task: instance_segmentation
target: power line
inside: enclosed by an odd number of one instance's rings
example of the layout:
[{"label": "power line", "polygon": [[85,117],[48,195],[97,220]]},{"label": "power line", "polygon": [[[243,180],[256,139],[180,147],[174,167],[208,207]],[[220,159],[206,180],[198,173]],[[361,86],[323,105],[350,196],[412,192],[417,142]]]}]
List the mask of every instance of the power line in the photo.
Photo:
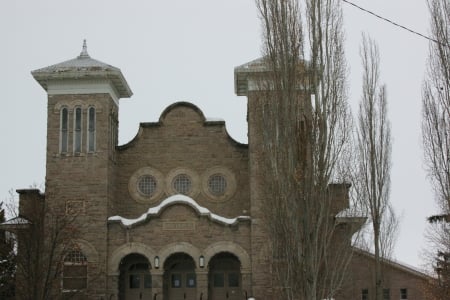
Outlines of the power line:
[{"label": "power line", "polygon": [[355,4],[347,0],[341,0],[344,2],[352,6],[356,7],[356,8],[372,15],[395,26],[426,39],[435,43],[439,44],[443,46],[450,47],[450,45],[441,42],[437,40],[425,35],[406,27],[386,18],[379,15],[362,7]]}]

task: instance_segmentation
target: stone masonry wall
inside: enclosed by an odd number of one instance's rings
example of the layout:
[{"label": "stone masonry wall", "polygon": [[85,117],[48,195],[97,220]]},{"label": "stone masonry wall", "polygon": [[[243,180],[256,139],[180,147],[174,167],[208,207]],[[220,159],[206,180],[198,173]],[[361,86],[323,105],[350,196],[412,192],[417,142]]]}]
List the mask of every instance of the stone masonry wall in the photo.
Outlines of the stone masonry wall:
[{"label": "stone masonry wall", "polygon": [[[110,137],[110,111],[116,106],[109,94],[89,94],[87,95],[49,95],[48,100],[47,164],[46,172],[46,198],[50,209],[54,210],[71,217],[76,216],[73,226],[76,230],[74,236],[80,243],[93,250],[96,255],[96,261],[92,263],[92,257],[87,257],[89,263],[88,274],[89,281],[87,293],[93,295],[93,299],[104,296],[106,288],[106,277],[99,274],[106,274],[107,242],[107,231],[108,175],[112,166],[110,155],[111,150]],[[87,108],[93,105],[96,109],[96,151],[92,153],[86,153],[87,121]],[[67,154],[59,154],[60,124],[60,109],[65,106],[69,109],[69,145]],[[74,109],[77,105],[82,108],[82,153],[73,153],[72,149],[73,141]]]}]

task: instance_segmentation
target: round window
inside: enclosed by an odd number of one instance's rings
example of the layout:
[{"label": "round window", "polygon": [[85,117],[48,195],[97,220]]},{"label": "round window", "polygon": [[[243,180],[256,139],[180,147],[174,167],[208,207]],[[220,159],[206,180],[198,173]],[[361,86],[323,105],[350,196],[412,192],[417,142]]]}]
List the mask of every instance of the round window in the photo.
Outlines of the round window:
[{"label": "round window", "polygon": [[192,187],[192,182],[189,176],[185,174],[178,174],[173,180],[173,187],[176,192],[182,194],[187,195],[191,193]]},{"label": "round window", "polygon": [[153,176],[149,175],[144,175],[139,178],[138,185],[138,189],[140,193],[146,196],[151,197],[155,193],[157,185],[156,179]]},{"label": "round window", "polygon": [[211,176],[210,176],[208,180],[208,189],[211,194],[215,196],[220,196],[224,194],[226,190],[227,186],[227,182],[225,177],[221,174],[215,174]]}]

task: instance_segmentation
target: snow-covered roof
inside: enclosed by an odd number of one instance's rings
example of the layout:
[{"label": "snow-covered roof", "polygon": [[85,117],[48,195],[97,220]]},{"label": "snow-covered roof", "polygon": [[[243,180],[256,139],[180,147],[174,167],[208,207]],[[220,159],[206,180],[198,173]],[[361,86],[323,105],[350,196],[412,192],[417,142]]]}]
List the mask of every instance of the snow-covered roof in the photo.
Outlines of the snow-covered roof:
[{"label": "snow-covered roof", "polygon": [[22,217],[16,217],[0,224],[1,225],[17,225],[30,224],[30,221]]},{"label": "snow-covered roof", "polygon": [[215,118],[207,117],[205,121],[208,122],[225,122],[225,120],[221,118]]},{"label": "snow-covered roof", "polygon": [[199,205],[196,201],[191,198],[187,196],[178,194],[169,197],[164,200],[157,206],[149,208],[148,211],[137,218],[133,219],[129,219],[119,216],[113,216],[108,218],[108,222],[117,222],[126,227],[132,227],[136,225],[140,224],[154,217],[158,217],[161,212],[165,208],[171,205],[178,204],[183,204],[187,205],[191,207],[201,216],[207,217],[211,220],[224,225],[235,225],[241,221],[247,221],[251,219],[250,216],[240,216],[233,218],[227,218],[213,213],[208,209]]},{"label": "snow-covered roof", "polygon": [[[422,270],[418,268],[392,258],[383,258],[383,263],[389,264],[391,266],[398,269],[423,278],[432,278]],[[375,255],[372,253],[364,249],[360,248],[356,246],[353,246],[354,251],[358,254],[360,254],[372,259],[375,259]]]},{"label": "snow-covered roof", "polygon": [[367,217],[360,212],[354,210],[356,209],[349,208],[348,208],[341,210],[337,215],[336,213],[336,218],[365,218]]},{"label": "snow-covered roof", "polygon": [[0,229],[7,230],[12,229],[23,228],[29,225],[31,222],[25,218],[21,217],[16,217],[1,223],[0,224]]},{"label": "snow-covered roof", "polygon": [[248,89],[248,78],[250,74],[261,73],[268,71],[267,65],[265,57],[259,58],[234,68],[235,91],[238,96],[243,96],[247,95]]},{"label": "snow-covered roof", "polygon": [[73,59],[32,71],[31,73],[38,83],[47,91],[48,87],[48,81],[52,80],[75,79],[109,79],[121,98],[127,98],[132,96],[132,92],[120,69],[110,65],[94,59],[90,57],[87,51],[86,41],[84,41],[82,51],[79,56]]}]

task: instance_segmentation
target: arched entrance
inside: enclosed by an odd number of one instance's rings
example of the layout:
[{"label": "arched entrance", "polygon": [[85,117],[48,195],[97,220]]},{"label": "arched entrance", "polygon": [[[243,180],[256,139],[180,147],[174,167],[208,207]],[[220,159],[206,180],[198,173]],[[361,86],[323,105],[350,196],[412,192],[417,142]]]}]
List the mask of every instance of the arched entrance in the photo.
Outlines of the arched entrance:
[{"label": "arched entrance", "polygon": [[150,273],[150,263],[146,257],[140,254],[133,253],[126,256],[122,259],[119,267],[120,271],[119,286],[119,299],[125,300],[152,299],[152,277]]},{"label": "arched entrance", "polygon": [[164,300],[192,300],[196,299],[196,295],[197,281],[195,271],[195,262],[190,255],[183,253],[175,253],[167,258],[164,264],[164,277],[163,282],[164,296]]},{"label": "arched entrance", "polygon": [[241,264],[238,258],[234,255],[228,252],[221,252],[212,257],[209,263],[209,300],[239,300],[243,299],[242,284],[242,280],[240,270],[241,268]]}]

